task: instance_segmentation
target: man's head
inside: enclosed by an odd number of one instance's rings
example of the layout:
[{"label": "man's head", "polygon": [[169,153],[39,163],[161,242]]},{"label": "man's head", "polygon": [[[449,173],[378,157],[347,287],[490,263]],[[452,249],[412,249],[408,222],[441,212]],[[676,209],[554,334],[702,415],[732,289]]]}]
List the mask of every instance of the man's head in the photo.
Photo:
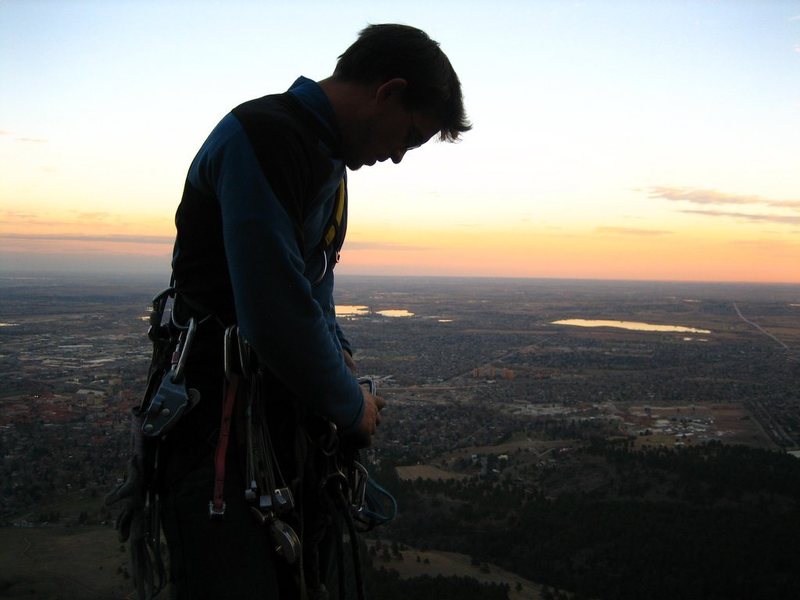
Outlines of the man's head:
[{"label": "man's head", "polygon": [[347,162],[351,169],[392,158],[396,164],[401,161],[406,151],[421,145],[438,133],[441,140],[454,141],[471,128],[464,109],[460,82],[446,55],[424,31],[405,25],[384,24],[369,26],[361,31],[358,39],[340,56],[334,74],[328,81],[334,87],[342,85],[361,91],[357,102],[352,96],[352,89],[349,99],[337,94],[334,106],[339,108]]}]

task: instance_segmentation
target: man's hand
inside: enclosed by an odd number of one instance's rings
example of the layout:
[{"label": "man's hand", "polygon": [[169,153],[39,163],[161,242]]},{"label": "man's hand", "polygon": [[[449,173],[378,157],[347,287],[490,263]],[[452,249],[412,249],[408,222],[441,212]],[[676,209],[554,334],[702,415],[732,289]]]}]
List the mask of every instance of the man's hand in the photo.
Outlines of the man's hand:
[{"label": "man's hand", "polygon": [[382,397],[372,394],[363,386],[361,387],[364,400],[364,413],[355,433],[359,446],[366,447],[370,445],[372,436],[374,435],[380,422],[380,412],[386,405],[385,401]]}]

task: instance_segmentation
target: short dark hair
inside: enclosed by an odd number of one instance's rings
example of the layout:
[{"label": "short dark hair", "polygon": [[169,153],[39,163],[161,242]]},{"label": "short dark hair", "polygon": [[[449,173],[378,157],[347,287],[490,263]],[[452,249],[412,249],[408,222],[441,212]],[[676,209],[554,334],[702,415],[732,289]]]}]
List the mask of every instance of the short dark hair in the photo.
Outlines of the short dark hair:
[{"label": "short dark hair", "polygon": [[364,28],[357,39],[339,58],[333,74],[333,78],[356,83],[375,83],[387,81],[394,78],[404,78],[408,83],[403,102],[410,108],[431,110],[441,121],[440,139],[447,141],[456,141],[462,133],[472,129],[465,113],[460,82],[449,60],[436,42],[420,29],[400,24],[376,24]]}]

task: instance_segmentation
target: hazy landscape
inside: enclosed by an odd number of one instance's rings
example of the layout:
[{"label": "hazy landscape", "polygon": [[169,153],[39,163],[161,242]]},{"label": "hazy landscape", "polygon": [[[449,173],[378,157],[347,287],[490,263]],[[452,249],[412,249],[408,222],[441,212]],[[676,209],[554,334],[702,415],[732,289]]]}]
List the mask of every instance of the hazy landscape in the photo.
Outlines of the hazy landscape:
[{"label": "hazy landscape", "polygon": [[[563,280],[388,278],[339,277],[337,300],[341,325],[355,347],[360,373],[376,377],[389,406],[369,459],[371,472],[398,497],[399,518],[366,540],[369,588],[375,597],[457,598],[779,598],[800,591],[800,347],[800,286]],[[113,531],[114,514],[103,507],[102,497],[122,474],[128,442],[128,409],[139,401],[149,358],[146,318],[150,300],[167,282],[155,280],[8,274],[0,276],[0,525],[0,598],[130,598],[126,548]]]}]

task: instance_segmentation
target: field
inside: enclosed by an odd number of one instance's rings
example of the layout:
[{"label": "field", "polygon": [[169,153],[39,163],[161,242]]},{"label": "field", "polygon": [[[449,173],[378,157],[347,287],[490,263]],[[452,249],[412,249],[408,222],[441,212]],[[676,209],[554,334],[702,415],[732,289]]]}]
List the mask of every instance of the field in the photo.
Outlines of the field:
[{"label": "field", "polygon": [[747,445],[753,447],[772,448],[771,441],[759,424],[742,405],[737,403],[719,404],[706,403],[687,406],[668,407],[662,406],[653,407],[631,406],[626,410],[626,416],[640,428],[644,427],[653,433],[649,435],[639,435],[636,439],[636,446],[670,446],[691,444],[704,436],[715,435],[727,443]]},{"label": "field", "polygon": [[127,553],[118,542],[114,531],[107,527],[99,526],[81,526],[77,527],[10,527],[0,528],[0,598],[35,598],[39,600],[64,600],[93,599],[114,600],[134,597],[122,573],[127,564]]},{"label": "field", "polygon": [[[433,577],[440,575],[446,577],[470,577],[482,583],[496,583],[509,585],[509,600],[540,600],[542,586],[490,564],[474,565],[469,556],[453,552],[433,551],[424,551],[408,548],[400,552],[403,558],[387,555],[388,559],[378,558],[375,562],[375,567],[383,567],[396,571],[404,578],[426,575]],[[376,542],[369,540],[368,547],[374,546]]]},{"label": "field", "polygon": [[442,469],[432,465],[414,465],[412,466],[401,466],[396,468],[399,478],[409,480],[414,480],[418,478],[435,480],[438,479],[444,480],[459,479],[466,477],[465,475]]}]

